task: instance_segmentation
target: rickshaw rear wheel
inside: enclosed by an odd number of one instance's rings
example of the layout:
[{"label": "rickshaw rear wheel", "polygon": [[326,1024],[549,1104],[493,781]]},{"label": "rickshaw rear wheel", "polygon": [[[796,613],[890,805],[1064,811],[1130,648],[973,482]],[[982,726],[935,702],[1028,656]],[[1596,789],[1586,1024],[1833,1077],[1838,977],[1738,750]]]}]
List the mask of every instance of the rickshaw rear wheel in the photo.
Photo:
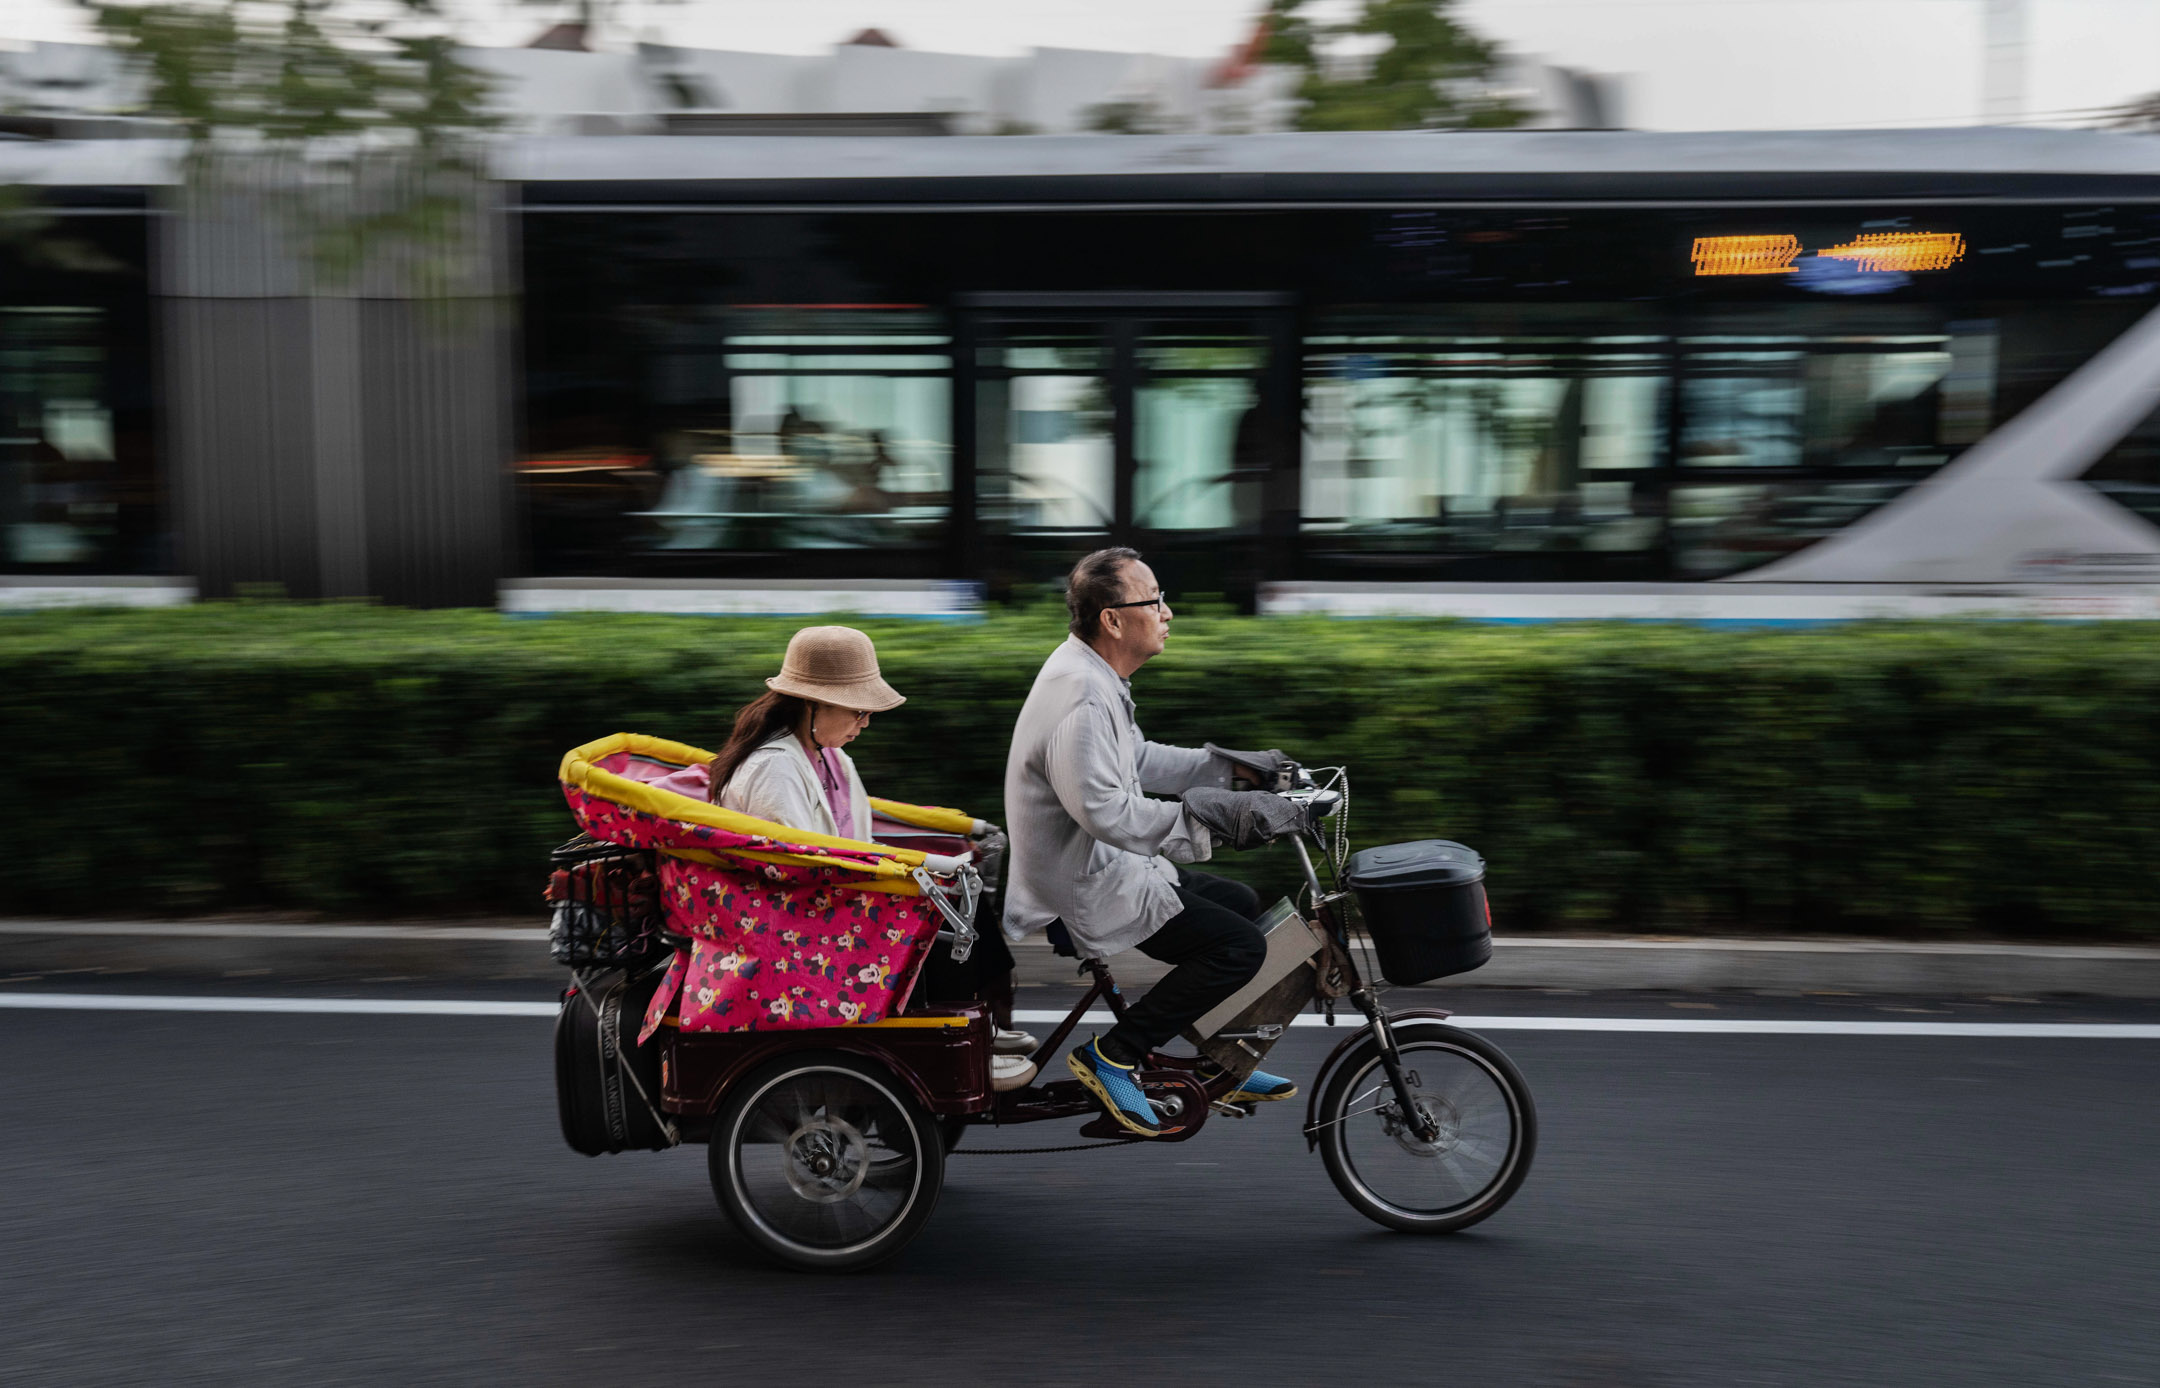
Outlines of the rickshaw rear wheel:
[{"label": "rickshaw rear wheel", "polygon": [[711,1175],[718,1202],[738,1230],[776,1260],[799,1269],[840,1272],[867,1268],[899,1252],[933,1212],[942,1185],[945,1150],[935,1121],[891,1073],[873,1061],[839,1052],[803,1052],[780,1057],[734,1084],[716,1117],[708,1149]]},{"label": "rickshaw rear wheel", "polygon": [[1404,1114],[1383,1066],[1378,1038],[1368,1035],[1336,1067],[1316,1114],[1322,1158],[1332,1181],[1352,1207],[1379,1224],[1404,1232],[1451,1233],[1482,1221],[1507,1203],[1526,1177],[1536,1146],[1536,1111],[1522,1076],[1504,1052],[1481,1036],[1438,1022],[1411,1022],[1394,1027],[1408,1088],[1419,1114],[1413,1122]]}]

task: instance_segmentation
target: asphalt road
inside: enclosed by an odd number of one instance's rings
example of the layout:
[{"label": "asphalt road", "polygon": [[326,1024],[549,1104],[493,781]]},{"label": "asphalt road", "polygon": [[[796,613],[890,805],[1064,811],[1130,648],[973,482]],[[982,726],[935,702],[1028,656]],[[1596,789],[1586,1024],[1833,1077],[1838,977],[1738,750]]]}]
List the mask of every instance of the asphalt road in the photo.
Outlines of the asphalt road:
[{"label": "asphalt road", "polygon": [[[1017,1158],[955,1156],[939,1211],[910,1250],[876,1273],[837,1280],[775,1271],[733,1234],[711,1199],[702,1148],[586,1160],[567,1151],[555,1127],[546,1022],[535,1019],[0,1011],[0,1383],[442,1383],[1269,1384],[1831,1385],[2160,1383],[2160,1041],[1495,1032],[1534,1086],[1543,1125],[1538,1163],[1514,1204],[1472,1232],[1424,1239],[1384,1232],[1350,1211],[1304,1148],[1290,1104],[1174,1146]],[[1676,1003],[1542,997],[1518,1011],[1652,1013]],[[1304,1077],[1333,1035],[1301,1030],[1277,1050],[1281,1070]],[[2151,1021],[2152,1008],[2076,1005],[2083,1019]],[[1715,1016],[1802,1005],[1723,1000]],[[1011,1132],[1011,1143],[1064,1140],[1048,1125]]]}]

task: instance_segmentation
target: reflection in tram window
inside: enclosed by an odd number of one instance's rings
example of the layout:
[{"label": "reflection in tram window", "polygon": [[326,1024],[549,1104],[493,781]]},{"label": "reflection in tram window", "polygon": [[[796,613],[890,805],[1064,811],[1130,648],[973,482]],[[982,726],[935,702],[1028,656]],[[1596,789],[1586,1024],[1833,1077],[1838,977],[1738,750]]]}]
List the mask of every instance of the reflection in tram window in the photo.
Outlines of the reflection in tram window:
[{"label": "reflection in tram window", "polygon": [[0,545],[0,566],[15,572],[131,572],[154,566],[156,486],[141,438],[117,439],[109,347],[113,328],[99,307],[20,307],[0,309]]},{"label": "reflection in tram window", "polygon": [[2160,410],[2153,411],[2080,476],[2080,480],[2122,506],[2156,524],[2160,524]]},{"label": "reflection in tram window", "polygon": [[1150,530],[1217,530],[1249,532],[1258,524],[1257,440],[1252,436],[1258,393],[1252,380],[1231,378],[1172,378],[1147,381],[1135,390],[1136,523]]},{"label": "reflection in tram window", "polygon": [[1106,373],[1110,356],[1098,325],[1033,324],[1013,327],[981,351],[978,384],[978,483],[982,519],[993,528],[1011,535],[1087,537],[1105,533],[1113,523],[1115,505],[1113,415]]},{"label": "reflection in tram window", "polygon": [[[1704,484],[1676,486],[1668,506],[1674,577],[1713,578],[1772,563],[1844,528],[1894,499],[1984,435],[1994,422],[1999,326],[1993,318],[1929,322],[1936,310],[1889,308],[1870,322],[1848,312],[1833,332],[1709,333],[1681,339],[1684,425],[1678,464]],[[1757,481],[1716,473],[1772,471],[1787,476]],[[1812,315],[1798,327],[1834,321]]]},{"label": "reflection in tram window", "polygon": [[1670,494],[1670,525],[1676,578],[1713,578],[1764,564],[1798,551],[1850,525],[1908,490],[1918,478],[1877,477],[1851,480],[1812,479],[1779,482],[1678,486]]},{"label": "reflection in tram window", "polygon": [[949,507],[951,478],[949,344],[943,334],[836,332],[805,314],[792,332],[779,322],[749,324],[761,330],[731,333],[719,342],[727,406],[722,427],[686,430],[662,461],[665,480],[658,503],[647,514],[657,549],[923,548],[940,542]]},{"label": "reflection in tram window", "polygon": [[545,561],[561,566],[583,552],[668,573],[702,558],[793,551],[872,551],[880,554],[941,552],[949,529],[952,469],[951,338],[936,315],[911,311],[722,308],[679,315],[649,328],[647,410],[614,416],[608,437],[573,441],[567,420],[560,442],[584,445],[533,452],[520,469]]},{"label": "reflection in tram window", "polygon": [[1689,468],[1805,468],[1931,469],[1987,431],[1994,394],[1995,324],[1979,321],[1950,324],[1949,329],[1917,334],[1709,335],[1682,339],[1685,418],[1679,462]]},{"label": "reflection in tram window", "polygon": [[1658,546],[1662,527],[1654,506],[1642,506],[1641,481],[1661,463],[1666,414],[1667,344],[1656,336],[1460,336],[1359,333],[1308,337],[1303,528],[1310,544],[1321,549],[1471,553],[1526,551],[1641,552]]},{"label": "reflection in tram window", "polygon": [[1140,340],[1135,351],[1139,377],[1135,392],[1135,523],[1144,530],[1254,532],[1259,524],[1265,451],[1259,407],[1258,376],[1268,358],[1264,341],[1234,325],[1160,325]]}]

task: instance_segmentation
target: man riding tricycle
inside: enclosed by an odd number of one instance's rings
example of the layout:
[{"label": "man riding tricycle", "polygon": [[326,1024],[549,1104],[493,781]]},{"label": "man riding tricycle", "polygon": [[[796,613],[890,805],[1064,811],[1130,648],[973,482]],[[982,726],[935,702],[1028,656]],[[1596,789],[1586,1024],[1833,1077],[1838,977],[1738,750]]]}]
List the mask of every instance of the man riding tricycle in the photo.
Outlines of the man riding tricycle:
[{"label": "man riding tricycle", "polygon": [[[1348,773],[1310,770],[1279,754],[1148,743],[1136,725],[1129,676],[1164,647],[1172,614],[1140,556],[1121,548],[1088,556],[1067,581],[1073,633],[1046,661],[1016,724],[1004,790],[1010,833],[959,812],[867,798],[839,744],[901,698],[882,681],[867,636],[838,627],[799,632],[771,694],[744,710],[727,753],[623,734],[573,750],[563,763],[564,792],[586,833],[555,855],[553,947],[574,972],[556,1033],[558,1090],[566,1139],[586,1154],[706,1142],[718,1202],[746,1236],[786,1264],[832,1271],[864,1267],[898,1252],[932,1213],[949,1155],[970,1128],[1080,1119],[1080,1147],[1192,1140],[1211,1117],[1244,1117],[1301,1091],[1260,1065],[1301,1013],[1350,1003],[1366,1020],[1324,1059],[1305,1092],[1303,1133],[1352,1207],[1396,1230],[1450,1233],[1490,1216],[1519,1188],[1535,1151],[1535,1110],[1518,1071],[1500,1050],[1432,1009],[1388,1010],[1359,954],[1389,983],[1414,984],[1479,966],[1491,951],[1481,858],[1461,845],[1432,839],[1347,853]],[[1041,931],[1090,975],[1090,987],[1044,1041],[1011,1029],[1003,943]],[[1215,850],[1286,843],[1301,865],[1302,891],[1263,912],[1251,888],[1191,869]],[[1107,961],[1130,947],[1173,966],[1143,998],[1126,1000]],[[1100,1003],[1110,1026],[1076,1039]],[[763,739],[755,766],[737,744]]]}]

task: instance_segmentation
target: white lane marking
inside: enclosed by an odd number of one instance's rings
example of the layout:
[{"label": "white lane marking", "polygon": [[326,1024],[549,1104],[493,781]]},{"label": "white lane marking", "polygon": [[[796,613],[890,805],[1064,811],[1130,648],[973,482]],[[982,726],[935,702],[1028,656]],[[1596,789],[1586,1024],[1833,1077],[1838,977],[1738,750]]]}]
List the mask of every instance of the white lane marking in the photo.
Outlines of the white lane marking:
[{"label": "white lane marking", "polygon": [[545,942],[550,936],[545,927],[421,926],[386,924],[357,924],[326,926],[241,923],[56,921],[17,919],[0,921],[0,936],[125,937],[148,939],[265,939],[307,941],[342,940],[396,940],[434,942]]},{"label": "white lane marking", "polygon": [[[1840,1035],[2121,1039],[2160,1040],[2160,1024],[2124,1024],[2020,1022],[1901,1022],[1852,1020],[1713,1019],[1455,1015],[1448,1021],[1469,1030],[1740,1034]],[[1065,1019],[1065,1012],[1027,1010],[1014,1012],[1015,1022],[1052,1025]],[[1296,1028],[1325,1027],[1325,1018],[1301,1014],[1289,1024]],[[1081,1019],[1086,1025],[1107,1025],[1113,1020],[1108,1012],[1091,1012]],[[1352,1013],[1338,1018],[1338,1027],[1359,1027],[1363,1020]]]},{"label": "white lane marking", "polygon": [[[2034,1039],[2160,1039],[2160,1024],[2020,1022],[1903,1022],[1899,1021],[1512,1016],[1457,1015],[1451,1023],[1473,1030],[1561,1031],[1615,1033],[1829,1035],[1916,1037],[1992,1037]],[[35,1010],[342,1015],[394,1015],[552,1018],[560,1010],[557,1003],[415,998],[368,998],[58,993],[0,993],[0,1009]],[[1061,1011],[1018,1010],[1014,1020],[1031,1025],[1060,1023],[1067,1014]],[[1296,1028],[1324,1027],[1323,1017],[1304,1015],[1291,1021]],[[1099,1027],[1113,1021],[1108,1012],[1090,1012],[1081,1021]],[[1345,1031],[1361,1023],[1353,1016],[1338,1020]]]},{"label": "white lane marking", "polygon": [[438,999],[140,995],[65,993],[0,994],[0,1009],[228,1013],[411,1015],[498,1017],[554,1017],[560,1009],[557,1003]]},{"label": "white lane marking", "polygon": [[2160,1024],[2138,1024],[1977,1022],[1894,1022],[1847,1020],[1602,1018],[1504,1016],[1456,1016],[1449,1021],[1473,1030],[1578,1031],[1700,1034],[1829,1035],[1920,1037],[1981,1037],[2160,1040]]}]

